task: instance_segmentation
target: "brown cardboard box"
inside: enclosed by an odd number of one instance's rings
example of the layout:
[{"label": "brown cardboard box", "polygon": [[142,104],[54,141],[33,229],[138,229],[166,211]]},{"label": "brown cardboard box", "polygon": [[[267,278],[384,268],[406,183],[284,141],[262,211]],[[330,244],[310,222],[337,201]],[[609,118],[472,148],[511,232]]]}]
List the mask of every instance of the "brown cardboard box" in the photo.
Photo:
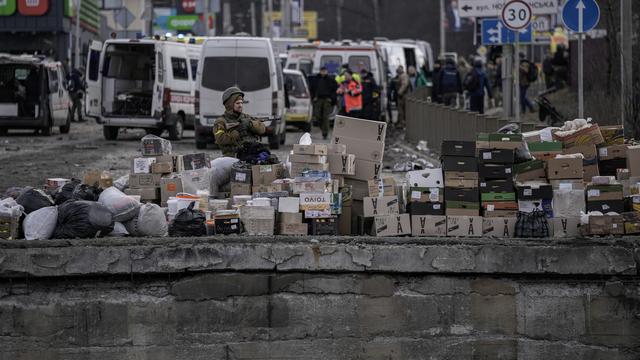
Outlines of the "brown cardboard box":
[{"label": "brown cardboard box", "polygon": [[623,144],[621,145],[614,145],[603,147],[598,148],[599,159],[600,161],[607,160],[627,158],[628,146]]},{"label": "brown cardboard box", "polygon": [[481,237],[483,234],[483,218],[479,216],[447,216],[447,236]]},{"label": "brown cardboard box", "polygon": [[342,144],[327,144],[328,151],[327,155],[339,155],[346,154],[346,149],[347,151],[346,145]]},{"label": "brown cardboard box", "polygon": [[364,213],[364,217],[369,217],[387,215],[393,215],[399,213],[399,201],[397,196],[384,196],[382,197],[366,197],[363,199]]},{"label": "brown cardboard box", "polygon": [[293,235],[304,236],[308,235],[308,224],[304,223],[290,224],[284,223],[280,223],[279,226],[279,234],[282,235]]},{"label": "brown cardboard box", "polygon": [[488,236],[502,238],[509,238],[514,236],[515,226],[517,219],[516,217],[503,218],[495,217],[484,217],[483,220],[483,235]]},{"label": "brown cardboard box", "polygon": [[339,155],[329,155],[328,158],[329,166],[329,170],[332,175],[356,175],[356,158],[354,154],[341,154]]},{"label": "brown cardboard box", "polygon": [[635,146],[630,146],[627,151],[627,168],[629,171],[631,177],[635,177],[640,176],[640,144]]},{"label": "brown cardboard box", "polygon": [[131,195],[140,196],[142,201],[155,201],[160,199],[159,192],[160,194],[159,188],[155,187],[148,187],[146,188],[140,188],[134,189],[130,188],[125,190],[125,195]]},{"label": "brown cardboard box", "polygon": [[547,162],[547,175],[549,179],[583,179],[583,160],[578,158],[576,159],[568,158],[566,159],[552,159]]},{"label": "brown cardboard box", "polygon": [[387,124],[384,122],[360,119],[338,115],[335,119],[333,130],[333,136],[338,136],[356,138],[362,139],[368,141],[380,142],[384,143],[386,136],[386,130]]},{"label": "brown cardboard box", "polygon": [[367,182],[368,186],[368,193],[370,197],[389,196],[393,196],[397,195],[396,192],[396,181],[392,178],[383,178],[385,179],[374,180],[370,180]]},{"label": "brown cardboard box", "polygon": [[329,169],[329,164],[327,163],[322,164],[302,163],[291,163],[291,177],[295,177],[300,176],[303,172],[308,170],[315,171],[325,171]]},{"label": "brown cardboard box", "polygon": [[255,185],[251,187],[251,190],[252,194],[259,193],[266,193],[277,192],[279,188],[278,186],[270,184],[271,185]]},{"label": "brown cardboard box", "polygon": [[339,234],[344,236],[345,235],[351,235],[352,233],[352,209],[349,205],[349,207],[343,207],[342,209],[342,213],[339,217]]},{"label": "brown cardboard box", "polygon": [[182,165],[185,171],[192,170],[196,170],[209,167],[211,163],[207,159],[206,153],[195,153],[193,154],[187,154],[182,156]]},{"label": "brown cardboard box", "polygon": [[471,179],[473,180],[454,178],[449,178],[444,181],[446,182],[445,183],[446,187],[459,188],[477,188],[479,183],[478,179]]},{"label": "brown cardboard box", "polygon": [[267,165],[256,165],[252,166],[252,177],[253,185],[270,185],[273,181],[277,179],[284,178],[284,166],[280,163],[281,164]]},{"label": "brown cardboard box", "polygon": [[170,141],[156,136],[151,136],[149,137],[144,137],[141,141],[141,151],[144,156],[153,156],[167,154],[171,154],[172,147]]},{"label": "brown cardboard box", "polygon": [[90,186],[99,185],[101,177],[102,171],[101,171],[97,169],[87,169],[83,174],[83,183]]},{"label": "brown cardboard box", "polygon": [[380,178],[383,165],[381,162],[375,162],[364,160],[358,159],[356,156],[355,165],[355,175],[346,175],[347,178],[355,179],[363,181],[367,181],[371,179],[376,179]]},{"label": "brown cardboard box", "polygon": [[622,200],[624,199],[623,188],[623,184],[599,185],[595,185],[589,184],[586,189],[587,199],[588,202],[601,201]]},{"label": "brown cardboard box", "polygon": [[584,162],[583,161],[583,166],[584,174],[583,179],[586,183],[591,181],[593,177],[598,176],[599,176],[600,173],[598,164],[596,164],[584,166]]},{"label": "brown cardboard box", "polygon": [[624,143],[624,129],[623,125],[614,125],[612,126],[601,126],[600,129],[605,142],[604,142],[607,146],[612,145],[620,145]]},{"label": "brown cardboard box", "polygon": [[232,197],[234,196],[241,195],[251,195],[252,193],[252,188],[251,184],[250,184],[231,182],[231,188],[230,192]]},{"label": "brown cardboard box", "polygon": [[346,178],[345,181],[345,186],[351,186],[352,199],[361,201],[365,197],[369,196],[368,185],[367,181],[363,181],[351,179]]},{"label": "brown cardboard box", "polygon": [[583,154],[585,159],[597,159],[598,153],[596,146],[592,144],[585,145],[579,145],[563,149],[563,154]]},{"label": "brown cardboard box", "polygon": [[156,174],[168,174],[173,172],[173,167],[172,163],[166,162],[156,162],[151,165],[151,173]]},{"label": "brown cardboard box", "polygon": [[317,193],[332,192],[332,183],[325,180],[320,180],[316,181],[296,181],[291,184],[291,189],[293,194],[310,193]]},{"label": "brown cardboard box", "polygon": [[480,215],[480,209],[478,208],[451,208],[447,207],[445,211],[446,215],[449,216],[473,217],[479,217]]},{"label": "brown cardboard box", "polygon": [[178,177],[173,178],[162,178],[160,182],[160,194],[161,204],[163,207],[167,206],[167,202],[170,197],[175,197],[178,193],[183,192],[183,188],[182,179]]},{"label": "brown cardboard box", "polygon": [[446,216],[422,215],[415,215],[411,216],[412,236],[420,237],[433,236],[447,236]]},{"label": "brown cardboard box", "polygon": [[331,193],[304,193],[300,195],[300,210],[331,210],[331,199],[332,201]]},{"label": "brown cardboard box", "polygon": [[280,197],[278,200],[278,211],[281,213],[299,213],[300,209],[300,199],[297,197]]},{"label": "brown cardboard box", "polygon": [[579,217],[564,218],[559,217],[551,219],[550,225],[552,225],[553,233],[553,237],[556,238],[574,237],[579,235],[580,219]]},{"label": "brown cardboard box", "polygon": [[629,235],[634,234],[640,234],[640,211],[633,211],[635,212],[622,213],[625,223],[624,222],[625,228],[625,234]]},{"label": "brown cardboard box", "polygon": [[554,140],[563,142],[565,148],[570,148],[574,146],[583,145],[598,145],[604,143],[604,139],[600,130],[599,126],[597,124],[593,124],[589,127],[586,127],[569,135],[563,136],[558,135],[558,133],[553,133],[553,138]]},{"label": "brown cardboard box", "polygon": [[365,160],[373,162],[381,162],[383,158],[385,146],[384,142],[376,141],[366,141],[359,137],[353,137],[337,136],[334,134],[332,141],[333,144],[343,144],[347,146],[347,152],[355,155],[357,160]]},{"label": "brown cardboard box", "polygon": [[444,181],[446,186],[450,186],[447,184],[451,181],[455,182],[459,180],[471,180],[475,181],[475,187],[478,187],[479,173],[477,172],[467,172],[449,171],[445,171],[444,174],[445,178]]},{"label": "brown cardboard box", "polygon": [[285,224],[295,224],[302,223],[302,213],[286,213],[282,212],[280,213],[279,214],[279,219],[280,223]]},{"label": "brown cardboard box", "polygon": [[328,162],[327,156],[325,155],[311,155],[297,154],[293,154],[289,156],[289,158],[290,162],[295,163],[300,163],[319,164],[323,164]]},{"label": "brown cardboard box", "polygon": [[162,180],[161,174],[131,174],[129,177],[129,188],[137,188],[158,187],[161,185],[161,178]]},{"label": "brown cardboard box", "polygon": [[411,225],[410,214],[398,214],[396,215],[375,216],[374,221],[374,232],[375,236],[381,237],[390,236],[395,236],[410,235],[412,231]]},{"label": "brown cardboard box", "polygon": [[184,168],[183,157],[182,155],[178,155],[173,154],[169,155],[155,156],[156,162],[157,163],[171,163],[172,165],[172,170],[169,172],[174,172],[179,173],[185,170]]},{"label": "brown cardboard box", "polygon": [[590,216],[588,230],[589,228],[589,234],[594,235],[624,235],[624,219],[622,215],[604,215],[602,216]]},{"label": "brown cardboard box", "polygon": [[294,154],[309,155],[328,155],[328,149],[326,144],[313,144],[307,145],[293,144],[293,150]]},{"label": "brown cardboard box", "polygon": [[417,188],[413,187],[409,189],[409,202],[431,202],[444,203],[444,189],[440,188]]}]

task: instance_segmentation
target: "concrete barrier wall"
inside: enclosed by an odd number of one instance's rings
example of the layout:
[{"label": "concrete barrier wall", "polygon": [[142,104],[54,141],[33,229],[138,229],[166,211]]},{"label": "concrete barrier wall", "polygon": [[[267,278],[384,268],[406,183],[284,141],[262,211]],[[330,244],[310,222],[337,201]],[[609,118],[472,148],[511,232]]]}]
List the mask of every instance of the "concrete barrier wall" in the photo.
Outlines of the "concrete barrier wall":
[{"label": "concrete barrier wall", "polygon": [[640,279],[638,275],[639,239],[542,241],[474,239],[417,239],[335,238],[312,241],[289,238],[235,238],[211,239],[142,239],[34,242],[0,242],[0,359],[101,359],[546,359],[595,359],[630,360],[640,358]]}]

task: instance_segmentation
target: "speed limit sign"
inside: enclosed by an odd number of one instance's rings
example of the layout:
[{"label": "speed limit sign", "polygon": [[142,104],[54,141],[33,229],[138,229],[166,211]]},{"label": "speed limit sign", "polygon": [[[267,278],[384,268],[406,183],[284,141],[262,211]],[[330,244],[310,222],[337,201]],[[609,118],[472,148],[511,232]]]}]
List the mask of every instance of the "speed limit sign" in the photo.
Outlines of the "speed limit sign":
[{"label": "speed limit sign", "polygon": [[515,31],[523,29],[528,26],[532,18],[532,10],[530,6],[525,1],[519,0],[512,0],[505,5],[502,10],[502,15],[501,19],[505,26],[510,29]]}]

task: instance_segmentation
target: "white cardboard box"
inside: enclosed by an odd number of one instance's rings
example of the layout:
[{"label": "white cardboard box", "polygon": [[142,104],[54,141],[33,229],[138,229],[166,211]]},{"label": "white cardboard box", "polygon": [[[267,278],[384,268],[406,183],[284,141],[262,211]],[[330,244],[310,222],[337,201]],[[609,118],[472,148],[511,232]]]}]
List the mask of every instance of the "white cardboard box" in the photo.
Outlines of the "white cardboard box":
[{"label": "white cardboard box", "polygon": [[394,215],[376,216],[374,219],[374,231],[375,235],[380,237],[387,236],[392,236],[411,235],[411,229],[410,214],[397,214],[399,215]]},{"label": "white cardboard box", "polygon": [[399,214],[399,201],[397,196],[384,196],[380,197],[365,197],[363,200],[364,217],[368,217]]},{"label": "white cardboard box", "polygon": [[515,227],[517,218],[513,217],[506,218],[498,217],[484,217],[483,220],[483,236],[490,236],[502,238],[509,238],[514,237]]},{"label": "white cardboard box", "polygon": [[281,213],[298,213],[300,210],[300,198],[296,197],[282,197],[278,198],[278,211]]},{"label": "white cardboard box", "polygon": [[437,168],[435,169],[429,169],[414,171],[410,171],[406,173],[406,177],[410,187],[426,187],[430,188],[435,187],[444,188],[443,173],[441,168]]},{"label": "white cardboard box", "polygon": [[427,236],[447,236],[447,220],[446,216],[415,215],[411,217],[412,232],[412,236],[422,237]]},{"label": "white cardboard box", "polygon": [[479,216],[447,216],[447,236],[481,237],[483,234],[482,228],[483,226],[483,218]]},{"label": "white cardboard box", "polygon": [[331,206],[331,193],[304,193],[300,195],[300,210],[330,210]]}]

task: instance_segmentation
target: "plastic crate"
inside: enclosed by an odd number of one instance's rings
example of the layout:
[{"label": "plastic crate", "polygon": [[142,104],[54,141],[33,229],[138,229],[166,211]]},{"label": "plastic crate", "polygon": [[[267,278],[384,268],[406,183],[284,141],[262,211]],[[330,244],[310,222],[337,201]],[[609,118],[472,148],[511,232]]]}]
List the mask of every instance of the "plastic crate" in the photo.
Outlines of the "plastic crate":
[{"label": "plastic crate", "polygon": [[14,240],[18,238],[20,217],[18,216],[0,215],[0,239],[9,240]]}]

